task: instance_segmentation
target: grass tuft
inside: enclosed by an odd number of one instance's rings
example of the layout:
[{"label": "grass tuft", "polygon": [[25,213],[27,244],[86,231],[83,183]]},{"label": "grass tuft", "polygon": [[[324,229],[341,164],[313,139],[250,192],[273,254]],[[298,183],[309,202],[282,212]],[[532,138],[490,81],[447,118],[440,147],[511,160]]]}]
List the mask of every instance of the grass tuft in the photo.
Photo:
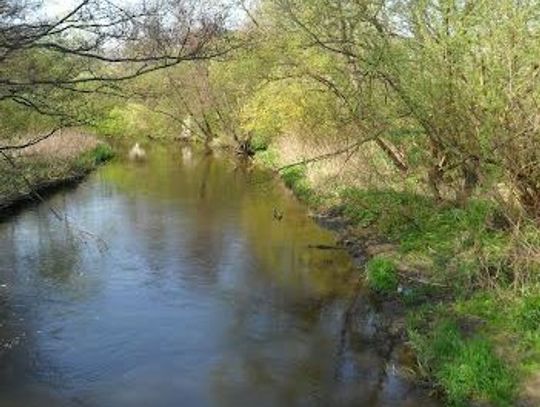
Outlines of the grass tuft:
[{"label": "grass tuft", "polygon": [[391,260],[381,257],[375,257],[368,262],[366,266],[368,286],[373,290],[382,293],[390,293],[396,291],[399,282],[395,265]]}]

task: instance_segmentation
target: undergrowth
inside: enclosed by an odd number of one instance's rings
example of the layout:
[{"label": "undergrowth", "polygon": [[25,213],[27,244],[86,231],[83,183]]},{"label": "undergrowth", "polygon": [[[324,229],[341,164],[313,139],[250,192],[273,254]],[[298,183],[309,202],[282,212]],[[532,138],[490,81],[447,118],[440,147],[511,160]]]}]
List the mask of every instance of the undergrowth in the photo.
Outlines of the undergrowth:
[{"label": "undergrowth", "polygon": [[89,150],[81,152],[75,152],[58,157],[53,156],[48,153],[39,153],[26,156],[22,155],[15,159],[16,167],[13,167],[6,162],[0,162],[0,207],[5,207],[17,201],[29,197],[33,191],[43,189],[70,180],[80,178],[97,166],[113,158],[114,152],[108,144],[98,143]]},{"label": "undergrowth", "polygon": [[458,406],[465,406],[470,399],[482,402],[487,402],[499,406],[511,406],[514,399],[516,386],[516,378],[514,372],[497,355],[491,342],[483,336],[475,335],[468,337],[463,333],[455,320],[436,320],[427,332],[425,329],[415,330],[414,325],[410,328],[409,334],[421,365],[427,375],[434,377],[445,395],[449,405]]}]

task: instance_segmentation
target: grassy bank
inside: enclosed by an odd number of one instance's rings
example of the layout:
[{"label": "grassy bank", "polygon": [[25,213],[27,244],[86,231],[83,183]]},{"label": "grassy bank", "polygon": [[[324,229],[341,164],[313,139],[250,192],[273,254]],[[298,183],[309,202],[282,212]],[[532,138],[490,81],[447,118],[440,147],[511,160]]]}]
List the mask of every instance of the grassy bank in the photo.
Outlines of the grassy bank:
[{"label": "grassy bank", "polygon": [[[538,282],[540,267],[540,230],[533,224],[510,225],[493,201],[478,198],[463,207],[435,202],[424,194],[403,192],[390,188],[365,188],[347,186],[335,179],[332,188],[318,187],[312,180],[317,168],[297,165],[280,172],[285,184],[315,211],[344,219],[347,226],[343,231],[345,241],[356,241],[355,247],[362,247],[369,259],[365,267],[366,284],[383,299],[400,302],[406,315],[405,333],[417,357],[417,375],[419,380],[428,381],[449,405],[457,406],[473,404],[503,406],[526,405],[540,405],[540,286]],[[260,153],[256,160],[263,165],[276,167],[279,157],[270,150]]]},{"label": "grassy bank", "polygon": [[63,131],[55,134],[49,138],[37,144],[21,150],[16,150],[9,155],[10,161],[3,159],[0,163],[0,209],[8,207],[21,201],[35,198],[34,192],[42,192],[50,188],[66,183],[75,181],[83,177],[100,164],[112,158],[113,152],[111,148],[93,136],[73,131]]}]

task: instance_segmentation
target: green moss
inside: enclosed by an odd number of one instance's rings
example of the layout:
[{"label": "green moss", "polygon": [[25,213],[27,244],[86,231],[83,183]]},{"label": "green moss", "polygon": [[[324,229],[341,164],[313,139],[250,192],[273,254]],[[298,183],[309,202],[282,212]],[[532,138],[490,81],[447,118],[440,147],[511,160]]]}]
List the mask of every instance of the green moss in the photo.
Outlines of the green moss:
[{"label": "green moss", "polygon": [[369,287],[374,290],[381,293],[390,293],[396,290],[399,282],[395,265],[391,260],[380,257],[375,257],[368,262],[366,266],[367,274],[367,279]]}]

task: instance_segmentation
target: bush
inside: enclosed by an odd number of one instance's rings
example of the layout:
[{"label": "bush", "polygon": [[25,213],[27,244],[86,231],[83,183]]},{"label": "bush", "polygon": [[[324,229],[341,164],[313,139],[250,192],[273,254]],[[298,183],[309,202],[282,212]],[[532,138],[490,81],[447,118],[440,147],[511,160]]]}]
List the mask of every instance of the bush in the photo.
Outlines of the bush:
[{"label": "bush", "polygon": [[77,160],[76,164],[81,171],[85,171],[103,163],[113,158],[115,154],[112,148],[108,144],[100,143],[93,149],[85,153]]},{"label": "bush", "polygon": [[95,147],[90,153],[92,155],[95,165],[98,165],[107,161],[108,161],[113,158],[115,154],[114,153],[113,149],[108,145],[102,143]]},{"label": "bush", "polygon": [[369,261],[366,267],[367,271],[367,279],[369,287],[374,290],[381,293],[389,293],[396,290],[399,282],[395,265],[391,260],[379,257],[376,257]]},{"label": "bush", "polygon": [[250,143],[251,148],[256,152],[262,151],[266,151],[268,149],[270,141],[270,138],[259,134],[256,134],[252,139]]},{"label": "bush", "polygon": [[305,167],[301,166],[296,166],[285,169],[282,173],[282,177],[287,187],[294,189],[300,182],[304,180],[305,176]]}]

